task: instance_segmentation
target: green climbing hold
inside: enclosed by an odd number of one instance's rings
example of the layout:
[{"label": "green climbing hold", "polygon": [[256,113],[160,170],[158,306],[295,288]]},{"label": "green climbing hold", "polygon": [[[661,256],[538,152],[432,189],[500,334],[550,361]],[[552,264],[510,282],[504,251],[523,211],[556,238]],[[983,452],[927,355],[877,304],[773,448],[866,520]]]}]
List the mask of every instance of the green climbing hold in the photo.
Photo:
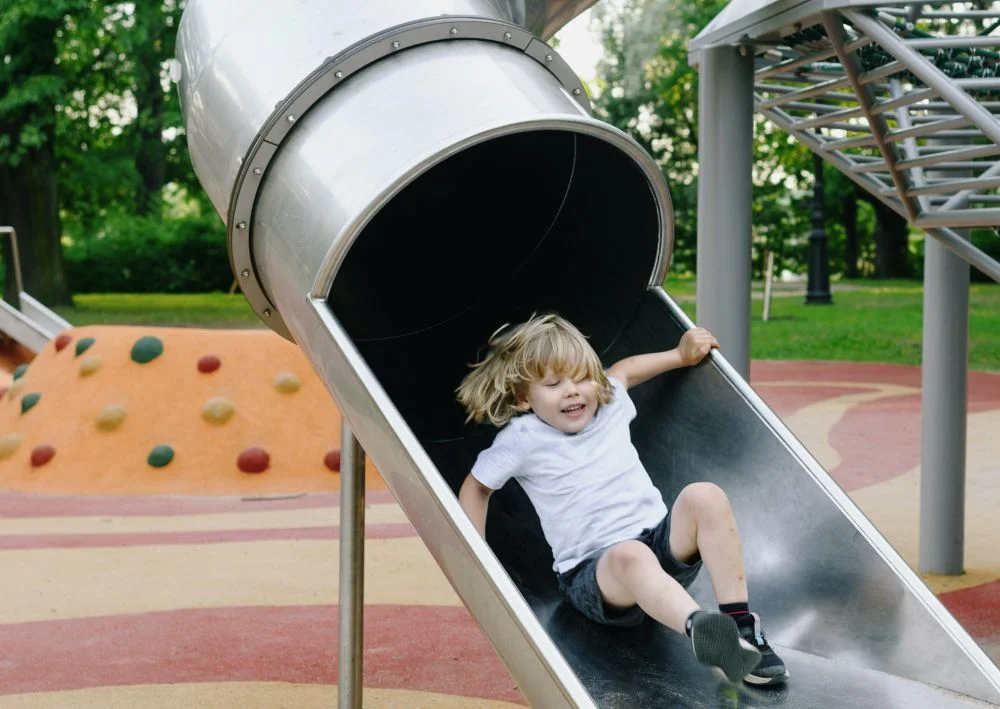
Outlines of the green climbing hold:
[{"label": "green climbing hold", "polygon": [[174,456],[174,451],[172,447],[168,445],[157,445],[152,449],[147,458],[148,464],[153,467],[158,468],[164,467],[170,463]]},{"label": "green climbing hold", "polygon": [[21,402],[22,415],[27,412],[37,404],[41,397],[41,393],[34,392],[23,395]]},{"label": "green climbing hold", "polygon": [[85,352],[96,342],[95,338],[91,337],[87,337],[81,339],[77,341],[75,348],[75,355],[79,356]]},{"label": "green climbing hold", "polygon": [[13,380],[17,380],[21,378],[26,372],[28,368],[28,364],[22,363],[15,368],[12,375]]},{"label": "green climbing hold", "polygon": [[131,352],[131,356],[132,360],[143,365],[153,360],[163,353],[164,349],[163,342],[159,338],[152,336],[145,336],[137,340],[133,346]]}]

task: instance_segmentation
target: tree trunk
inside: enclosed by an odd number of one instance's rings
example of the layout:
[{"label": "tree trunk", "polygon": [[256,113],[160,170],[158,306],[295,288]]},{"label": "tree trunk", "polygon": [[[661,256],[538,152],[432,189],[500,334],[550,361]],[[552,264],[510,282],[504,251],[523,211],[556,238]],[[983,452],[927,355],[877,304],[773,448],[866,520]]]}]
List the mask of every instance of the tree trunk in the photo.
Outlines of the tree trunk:
[{"label": "tree trunk", "polygon": [[911,276],[908,260],[908,242],[909,234],[907,221],[866,190],[856,187],[854,193],[855,197],[863,199],[872,205],[876,217],[875,238],[875,278],[905,278]]},{"label": "tree trunk", "polygon": [[881,202],[877,201],[873,203],[877,220],[875,234],[875,277],[880,278],[904,278],[910,275],[908,260],[908,224],[906,220]]},{"label": "tree trunk", "polygon": [[852,194],[848,196],[843,206],[843,224],[845,231],[845,245],[844,249],[845,271],[845,277],[855,279],[859,277],[858,261],[859,257],[858,228],[857,220],[858,216],[858,205],[856,197]]},{"label": "tree trunk", "polygon": [[166,150],[163,142],[164,110],[165,96],[160,80],[160,67],[162,59],[165,27],[165,20],[158,3],[139,2],[135,5],[136,23],[148,29],[148,40],[137,48],[135,80],[135,95],[137,107],[137,145],[135,166],[140,178],[140,183],[136,195],[136,212],[141,215],[152,214],[159,205],[161,192],[165,182],[166,168]]},{"label": "tree trunk", "polygon": [[[40,148],[31,152],[16,168],[0,164],[0,222],[15,227],[25,291],[47,305],[72,305],[71,294],[66,281],[60,240],[61,224],[58,212],[57,166],[51,149],[52,143],[48,142]],[[4,239],[4,262],[7,266],[5,297],[9,302],[15,302],[15,282],[10,240]]]}]

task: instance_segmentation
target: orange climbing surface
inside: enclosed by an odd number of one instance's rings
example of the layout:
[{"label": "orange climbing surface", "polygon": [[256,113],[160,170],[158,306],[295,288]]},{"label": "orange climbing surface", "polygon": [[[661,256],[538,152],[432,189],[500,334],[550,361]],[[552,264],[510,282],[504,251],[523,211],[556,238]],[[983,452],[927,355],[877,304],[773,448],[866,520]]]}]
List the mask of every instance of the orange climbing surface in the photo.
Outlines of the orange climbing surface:
[{"label": "orange climbing surface", "polygon": [[[34,359],[14,388],[0,399],[0,457],[0,489],[63,494],[165,494],[246,495],[336,491],[340,477],[323,462],[329,452],[339,448],[341,414],[300,350],[270,331],[127,327],[86,327],[69,331],[72,341],[60,351],[53,341]],[[265,451],[268,465],[261,473],[242,472],[237,462],[250,451]],[[200,372],[199,360],[215,356],[219,368]],[[369,463],[368,488],[385,487]],[[46,463],[37,464],[46,446],[56,452]],[[78,345],[89,338],[94,342],[78,355]],[[38,401],[24,412],[24,402]],[[163,455],[166,446],[174,455]]]}]

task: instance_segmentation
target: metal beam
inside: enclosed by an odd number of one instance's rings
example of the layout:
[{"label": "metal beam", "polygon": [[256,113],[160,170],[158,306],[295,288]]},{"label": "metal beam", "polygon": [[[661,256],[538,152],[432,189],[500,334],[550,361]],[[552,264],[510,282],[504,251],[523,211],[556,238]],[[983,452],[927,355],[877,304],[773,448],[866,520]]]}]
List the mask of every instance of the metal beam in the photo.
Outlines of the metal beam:
[{"label": "metal beam", "polygon": [[876,139],[878,148],[884,159],[907,214],[908,220],[912,222],[919,213],[918,205],[911,199],[903,197],[911,186],[910,179],[899,164],[899,157],[896,146],[886,141],[884,137],[889,130],[883,115],[873,113],[872,106],[877,102],[870,86],[864,86],[859,83],[860,64],[856,55],[847,52],[845,46],[847,42],[846,32],[839,16],[834,13],[823,13],[822,18],[823,24],[843,66],[854,87],[858,102],[865,112],[871,130]]}]

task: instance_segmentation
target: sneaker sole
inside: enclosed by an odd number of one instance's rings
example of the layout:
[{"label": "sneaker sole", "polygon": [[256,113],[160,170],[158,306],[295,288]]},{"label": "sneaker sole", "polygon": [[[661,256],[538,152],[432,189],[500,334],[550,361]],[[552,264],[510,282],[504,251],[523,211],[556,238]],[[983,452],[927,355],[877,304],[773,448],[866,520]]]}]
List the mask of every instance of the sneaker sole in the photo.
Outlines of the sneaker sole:
[{"label": "sneaker sole", "polygon": [[758,674],[751,673],[744,676],[743,680],[749,684],[757,686],[773,685],[784,684],[790,676],[787,670],[782,673],[767,676]]},{"label": "sneaker sole", "polygon": [[743,680],[761,661],[762,655],[754,646],[742,639],[735,623],[729,616],[712,613],[706,613],[695,618],[691,630],[691,639],[696,658],[703,664],[721,672],[725,679],[735,684]]}]

